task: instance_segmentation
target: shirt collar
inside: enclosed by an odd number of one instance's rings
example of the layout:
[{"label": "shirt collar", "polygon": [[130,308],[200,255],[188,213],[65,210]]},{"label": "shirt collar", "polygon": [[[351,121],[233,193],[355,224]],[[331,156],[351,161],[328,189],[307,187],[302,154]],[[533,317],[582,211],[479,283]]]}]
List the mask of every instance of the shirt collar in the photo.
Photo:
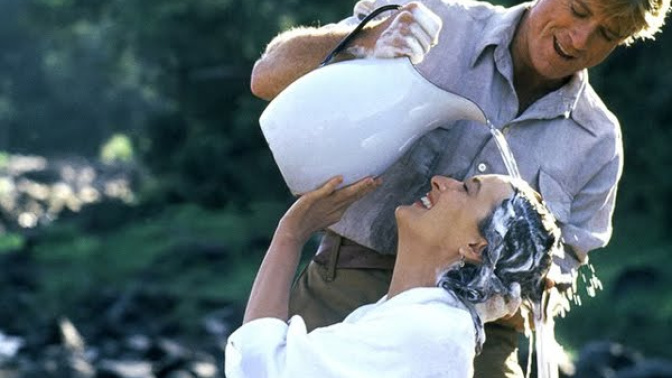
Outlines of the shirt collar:
[{"label": "shirt collar", "polygon": [[466,306],[451,293],[445,289],[440,287],[415,287],[402,292],[389,299],[386,295],[377,302],[376,305],[384,305],[388,306],[394,304],[394,305],[413,304],[426,304],[434,302],[440,302],[459,308],[466,310]]},{"label": "shirt collar", "polygon": [[[531,105],[529,109],[515,120],[520,121],[527,119],[550,119],[560,117],[568,119],[576,108],[580,98],[588,83],[588,73],[585,69],[574,74],[567,83],[558,89],[546,95]],[[587,127],[580,123],[585,129]]]},{"label": "shirt collar", "polygon": [[508,8],[492,17],[484,29],[484,34],[482,38],[477,41],[471,63],[472,67],[477,63],[488,47],[493,46],[507,51],[515,33],[519,21],[525,12],[531,5],[531,3],[524,3]]}]

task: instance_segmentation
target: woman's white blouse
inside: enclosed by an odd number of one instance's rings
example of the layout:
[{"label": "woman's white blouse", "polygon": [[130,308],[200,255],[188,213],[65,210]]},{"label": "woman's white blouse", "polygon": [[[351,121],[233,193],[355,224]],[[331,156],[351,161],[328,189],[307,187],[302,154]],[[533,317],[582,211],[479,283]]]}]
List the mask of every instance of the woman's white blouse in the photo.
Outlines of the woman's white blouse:
[{"label": "woman's white blouse", "polygon": [[275,318],[263,318],[246,323],[228,337],[225,354],[225,372],[227,378],[300,377],[373,377],[398,378],[446,377],[455,378],[472,377],[475,346],[475,329],[470,313],[451,294],[440,288],[416,288],[401,293],[387,301],[386,297],[374,304],[362,306],[352,313],[341,323],[307,332],[304,320],[299,316],[293,316],[288,323]]}]

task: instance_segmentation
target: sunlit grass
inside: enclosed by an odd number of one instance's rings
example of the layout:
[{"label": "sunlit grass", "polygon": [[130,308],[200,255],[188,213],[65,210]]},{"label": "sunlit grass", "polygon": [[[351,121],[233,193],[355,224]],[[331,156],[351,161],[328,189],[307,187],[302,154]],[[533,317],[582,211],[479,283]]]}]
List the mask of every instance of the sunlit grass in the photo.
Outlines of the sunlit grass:
[{"label": "sunlit grass", "polygon": [[139,285],[142,289],[179,298],[193,312],[199,301],[242,303],[247,296],[258,265],[284,205],[272,203],[255,203],[246,210],[231,209],[216,211],[204,209],[194,205],[175,205],[148,217],[133,220],[118,229],[108,232],[84,233],[71,223],[55,223],[50,226],[43,241],[32,251],[42,270],[40,290],[37,294],[46,311],[56,315],[75,306],[94,291],[103,289],[123,292]]}]

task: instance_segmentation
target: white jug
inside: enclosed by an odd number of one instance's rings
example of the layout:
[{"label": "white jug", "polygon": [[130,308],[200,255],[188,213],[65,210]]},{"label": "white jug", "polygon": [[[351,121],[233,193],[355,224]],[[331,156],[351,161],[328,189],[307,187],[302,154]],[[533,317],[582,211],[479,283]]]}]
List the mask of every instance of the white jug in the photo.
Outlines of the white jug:
[{"label": "white jug", "polygon": [[344,175],[344,186],[369,175],[378,176],[397,160],[417,139],[429,131],[447,122],[463,119],[486,123],[486,118],[482,110],[474,103],[462,97],[438,88],[419,74],[407,57],[392,59],[357,59],[326,65],[305,75],[290,85],[269,104],[260,117],[261,129],[284,179],[293,194],[299,194],[315,189],[335,175]]}]

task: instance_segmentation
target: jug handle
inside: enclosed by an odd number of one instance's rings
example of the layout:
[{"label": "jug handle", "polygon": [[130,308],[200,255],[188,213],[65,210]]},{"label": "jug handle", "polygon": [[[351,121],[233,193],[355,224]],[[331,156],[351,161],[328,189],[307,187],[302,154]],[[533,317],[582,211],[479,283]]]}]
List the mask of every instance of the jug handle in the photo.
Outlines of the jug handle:
[{"label": "jug handle", "polygon": [[381,13],[385,11],[392,10],[397,10],[402,6],[393,4],[389,5],[382,6],[374,10],[360,22],[354,30],[352,31],[330,52],[319,66],[320,67],[327,65],[335,56],[343,50],[346,46],[355,36],[370,20],[374,18]]}]

